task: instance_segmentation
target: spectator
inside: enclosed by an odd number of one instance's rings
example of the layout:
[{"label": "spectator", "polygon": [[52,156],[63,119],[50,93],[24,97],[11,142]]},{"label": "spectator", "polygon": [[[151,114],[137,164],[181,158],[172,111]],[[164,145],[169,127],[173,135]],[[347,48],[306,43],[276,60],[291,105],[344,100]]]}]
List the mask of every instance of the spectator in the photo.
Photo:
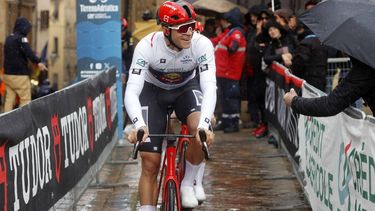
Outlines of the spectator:
[{"label": "spectator", "polygon": [[259,13],[256,28],[256,36],[252,44],[249,45],[254,46],[250,48],[251,60],[253,65],[254,71],[254,88],[255,100],[256,105],[259,110],[259,123],[256,129],[253,130],[251,134],[258,138],[263,137],[268,133],[267,127],[267,123],[265,115],[265,102],[266,80],[266,74],[263,70],[262,65],[262,59],[265,49],[269,42],[269,36],[264,33],[264,29],[267,23],[274,20],[273,12],[267,9],[264,9]]},{"label": "spectator", "polygon": [[129,31],[128,26],[128,21],[124,18],[122,18],[121,31],[122,54],[123,69],[122,74],[122,78],[124,85],[128,77],[128,68],[130,67],[132,60],[134,49],[133,43],[131,41],[132,33]]},{"label": "spectator", "polygon": [[293,58],[291,67],[292,73],[301,78],[305,80],[310,84],[324,92],[326,85],[327,66],[328,52],[328,48],[322,44],[316,35],[306,26],[301,22],[299,22],[298,27],[298,37],[300,41]]},{"label": "spectator", "polygon": [[206,20],[204,26],[204,30],[202,31],[202,35],[203,35],[209,38],[212,38],[216,36],[216,24],[214,19],[211,18]]},{"label": "spectator", "polygon": [[284,95],[284,100],[287,106],[289,106],[296,112],[305,115],[321,117],[335,115],[342,111],[357,100],[362,97],[370,108],[374,117],[375,111],[375,73],[375,69],[354,58],[351,58],[352,62],[352,70],[348,74],[329,95],[315,98],[305,98],[297,96],[296,92],[292,89]]},{"label": "spectator", "polygon": [[264,53],[264,60],[266,64],[270,65],[274,60],[288,67],[292,66],[292,60],[293,56],[292,55],[296,49],[297,43],[293,36],[286,31],[285,28],[275,21],[270,21],[265,27],[265,33],[269,36],[270,42]]},{"label": "spectator", "polygon": [[310,0],[306,2],[304,6],[305,10],[307,10],[311,9],[321,1],[318,0]]},{"label": "spectator", "polygon": [[290,28],[289,26],[289,22],[293,15],[293,13],[290,9],[282,8],[284,9],[279,9],[274,12],[274,15],[276,19],[276,23],[277,22],[282,26],[286,29],[285,30],[289,32]]},{"label": "spectator", "polygon": [[240,84],[239,82],[241,77],[243,66],[243,61],[245,56],[246,42],[243,26],[243,18],[239,8],[234,8],[224,15],[223,25],[229,30],[220,40],[216,46],[215,51],[215,59],[217,70],[216,74],[217,76],[218,92],[223,112],[220,119],[221,123],[215,129],[222,129],[227,133],[239,131],[240,103]]},{"label": "spectator", "polygon": [[6,39],[4,47],[4,81],[6,85],[6,95],[4,109],[4,113],[12,110],[17,94],[20,99],[20,106],[23,106],[31,101],[31,91],[30,78],[31,72],[27,65],[28,59],[32,62],[39,65],[37,66],[43,71],[48,69],[41,61],[33,52],[28,42],[27,35],[30,32],[32,25],[26,18],[20,17],[16,19],[14,28],[13,33],[9,35]]},{"label": "spectator", "polygon": [[[262,5],[255,5],[249,9],[249,13],[247,14],[248,20],[247,33],[246,42],[247,40],[246,57],[244,66],[244,70],[246,74],[247,91],[248,111],[250,115],[252,123],[256,126],[261,123],[259,113],[259,109],[256,103],[256,95],[255,95],[257,88],[255,85],[255,68],[261,69],[261,55],[256,47],[256,28],[258,20],[259,13],[266,7]],[[252,127],[251,123],[249,123],[249,126]]]}]

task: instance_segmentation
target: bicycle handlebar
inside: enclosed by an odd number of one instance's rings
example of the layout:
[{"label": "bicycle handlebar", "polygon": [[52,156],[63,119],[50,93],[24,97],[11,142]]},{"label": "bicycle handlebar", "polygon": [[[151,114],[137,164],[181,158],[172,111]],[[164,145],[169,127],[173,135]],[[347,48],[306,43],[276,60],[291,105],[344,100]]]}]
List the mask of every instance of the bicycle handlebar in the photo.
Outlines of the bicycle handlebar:
[{"label": "bicycle handlebar", "polygon": [[[143,129],[139,129],[137,133],[137,140],[133,148],[132,157],[133,159],[137,159],[138,152],[140,143],[141,143],[145,132],[144,131]],[[205,131],[202,129],[199,130],[199,134],[202,144],[202,149],[205,155],[205,159],[208,160],[210,155],[209,156],[208,146],[206,140],[207,139]],[[149,134],[148,137],[163,137],[174,138],[174,139],[186,137],[187,138],[193,138],[196,136],[192,135],[172,134]]]},{"label": "bicycle handlebar", "polygon": [[137,140],[135,144],[134,145],[133,151],[132,153],[132,157],[133,159],[137,159],[138,152],[140,143],[142,141],[144,134],[145,133],[143,129],[139,129],[137,132]]},{"label": "bicycle handlebar", "polygon": [[199,134],[202,144],[202,149],[205,155],[205,159],[208,160],[209,160],[210,155],[208,150],[208,146],[206,140],[207,139],[206,135],[205,130],[201,129],[199,130]]}]

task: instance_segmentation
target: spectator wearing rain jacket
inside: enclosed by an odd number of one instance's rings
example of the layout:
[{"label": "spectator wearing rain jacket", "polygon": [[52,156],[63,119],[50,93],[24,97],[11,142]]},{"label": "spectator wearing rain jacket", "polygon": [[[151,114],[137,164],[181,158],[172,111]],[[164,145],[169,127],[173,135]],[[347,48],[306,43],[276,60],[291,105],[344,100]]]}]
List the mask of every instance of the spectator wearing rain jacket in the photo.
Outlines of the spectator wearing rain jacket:
[{"label": "spectator wearing rain jacket", "polygon": [[41,71],[47,70],[46,66],[42,63],[40,58],[35,55],[30,46],[27,38],[27,34],[31,31],[32,25],[25,17],[20,17],[16,19],[14,28],[13,33],[9,35],[6,39],[4,47],[4,81],[6,85],[6,95],[5,99],[4,112],[12,110],[17,94],[20,99],[20,106],[24,105],[31,101],[31,90],[30,79],[31,71],[28,67],[28,59],[33,63],[38,65]]},{"label": "spectator wearing rain jacket", "polygon": [[221,99],[222,113],[220,121],[216,129],[222,129],[226,132],[235,132],[239,131],[240,103],[240,82],[245,56],[246,44],[246,40],[243,27],[243,16],[238,8],[234,8],[224,15],[224,20],[222,25],[226,25],[227,29],[225,30],[226,34],[222,36],[220,40],[215,47],[216,70],[219,98]]}]

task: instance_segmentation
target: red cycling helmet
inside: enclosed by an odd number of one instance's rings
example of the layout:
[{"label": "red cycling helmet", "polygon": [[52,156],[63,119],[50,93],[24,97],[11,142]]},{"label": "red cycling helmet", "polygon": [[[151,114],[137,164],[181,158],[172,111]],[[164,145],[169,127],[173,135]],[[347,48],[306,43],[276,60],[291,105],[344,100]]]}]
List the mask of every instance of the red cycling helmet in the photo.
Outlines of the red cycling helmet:
[{"label": "red cycling helmet", "polygon": [[123,30],[127,29],[128,25],[128,24],[127,20],[123,17],[121,19],[121,24],[122,30]]},{"label": "red cycling helmet", "polygon": [[195,23],[195,31],[201,33],[204,29],[204,27],[202,23],[198,21]]},{"label": "red cycling helmet", "polygon": [[189,3],[185,1],[181,0],[180,0],[176,2],[167,1],[163,3],[160,7],[158,11],[158,20],[162,25],[167,26],[177,25],[191,21],[196,19],[197,15],[194,10],[193,6]]}]

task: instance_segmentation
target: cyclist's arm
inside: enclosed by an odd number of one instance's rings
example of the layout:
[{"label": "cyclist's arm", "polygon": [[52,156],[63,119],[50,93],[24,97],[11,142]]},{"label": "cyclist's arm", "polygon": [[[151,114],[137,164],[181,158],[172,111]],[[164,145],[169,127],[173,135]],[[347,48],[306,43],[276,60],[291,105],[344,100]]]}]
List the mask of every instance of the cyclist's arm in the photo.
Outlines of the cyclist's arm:
[{"label": "cyclist's arm", "polygon": [[144,84],[145,77],[145,73],[148,68],[149,63],[147,62],[148,54],[146,54],[152,50],[148,49],[150,45],[145,40],[141,40],[135,49],[131,66],[129,70],[129,78],[127,84],[124,100],[125,107],[128,114],[131,120],[137,129],[143,126],[147,126],[142,116],[142,111],[140,102],[139,97],[143,88]]},{"label": "cyclist's arm", "polygon": [[197,42],[200,42],[197,47],[198,51],[198,56],[200,80],[200,85],[203,96],[201,108],[201,114],[198,126],[198,128],[208,129],[211,123],[211,119],[216,105],[216,69],[214,53],[214,49],[210,41],[206,38],[202,38]]}]

